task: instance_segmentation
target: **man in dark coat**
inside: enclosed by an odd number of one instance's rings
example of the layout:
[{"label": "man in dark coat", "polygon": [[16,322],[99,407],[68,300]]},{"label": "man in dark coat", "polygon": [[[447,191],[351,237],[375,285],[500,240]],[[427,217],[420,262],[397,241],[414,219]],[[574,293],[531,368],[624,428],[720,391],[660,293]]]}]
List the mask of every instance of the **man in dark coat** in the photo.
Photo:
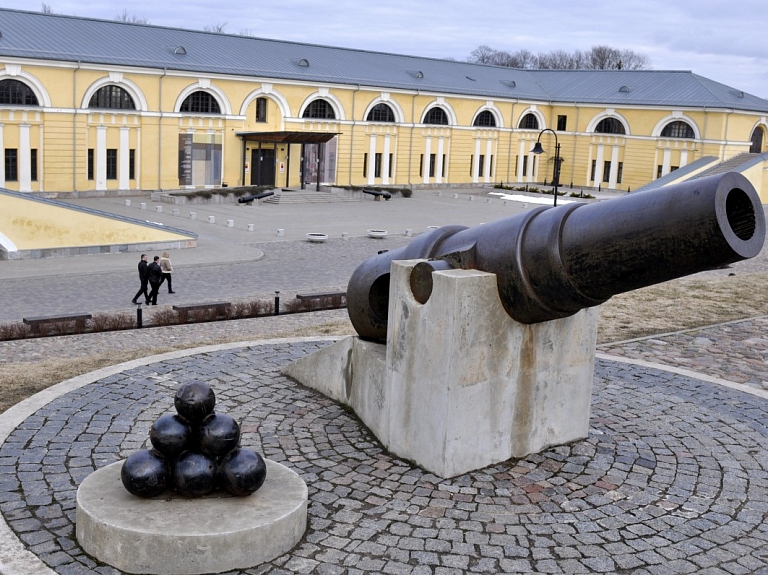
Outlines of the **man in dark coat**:
[{"label": "man in dark coat", "polygon": [[157,305],[157,298],[159,289],[163,279],[162,269],[158,262],[160,256],[154,256],[152,263],[148,264],[148,278],[151,289],[149,296],[149,300],[151,301],[151,305]]},{"label": "man in dark coat", "polygon": [[147,292],[149,276],[147,258],[146,254],[141,254],[140,261],[138,264],[138,269],[141,285],[141,287],[132,300],[132,304],[137,304],[137,301],[140,295],[144,295],[145,302],[148,306],[150,302],[148,291]]}]

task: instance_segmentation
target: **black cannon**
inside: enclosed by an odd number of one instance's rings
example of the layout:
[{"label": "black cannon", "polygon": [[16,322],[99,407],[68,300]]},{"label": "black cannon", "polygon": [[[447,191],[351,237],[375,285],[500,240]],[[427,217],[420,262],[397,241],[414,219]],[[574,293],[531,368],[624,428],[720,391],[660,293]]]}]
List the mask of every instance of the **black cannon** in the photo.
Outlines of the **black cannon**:
[{"label": "black cannon", "polygon": [[262,192],[262,193],[245,196],[238,199],[238,203],[249,203],[253,201],[274,195],[273,191]]},{"label": "black cannon", "polygon": [[386,200],[388,200],[392,197],[390,193],[389,192],[379,191],[380,190],[362,189],[363,193],[375,196],[376,197],[382,197]]},{"label": "black cannon", "polygon": [[600,304],[614,295],[754,257],[761,251],[765,236],[765,216],[758,196],[748,179],[734,172],[695,180],[593,204],[572,203],[556,207],[542,207],[473,228],[446,226],[420,236],[407,246],[369,258],[354,271],[347,289],[348,312],[353,326],[362,338],[386,342],[390,265],[393,260],[428,259],[414,267],[410,280],[413,296],[424,304],[431,294],[432,272],[439,269],[476,269],[496,274],[500,299],[509,316],[526,325],[570,316],[582,309]]}]

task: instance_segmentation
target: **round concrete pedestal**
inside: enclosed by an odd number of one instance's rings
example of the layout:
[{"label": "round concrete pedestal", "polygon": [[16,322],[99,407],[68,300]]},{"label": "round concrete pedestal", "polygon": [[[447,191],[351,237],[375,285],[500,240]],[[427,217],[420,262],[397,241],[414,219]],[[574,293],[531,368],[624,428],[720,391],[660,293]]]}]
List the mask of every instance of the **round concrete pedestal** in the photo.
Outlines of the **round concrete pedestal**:
[{"label": "round concrete pedestal", "polygon": [[270,560],[292,549],[302,537],[306,529],[308,492],[306,484],[296,473],[280,464],[267,460],[267,478],[263,486],[249,497],[233,497],[223,492],[197,499],[186,499],[170,492],[151,499],[142,499],[127,492],[121,483],[120,474],[123,462],[114,463],[93,473],[84,480],[77,492],[76,531],[78,541],[86,552],[99,560],[125,572],[162,575],[215,573],[252,567]]}]

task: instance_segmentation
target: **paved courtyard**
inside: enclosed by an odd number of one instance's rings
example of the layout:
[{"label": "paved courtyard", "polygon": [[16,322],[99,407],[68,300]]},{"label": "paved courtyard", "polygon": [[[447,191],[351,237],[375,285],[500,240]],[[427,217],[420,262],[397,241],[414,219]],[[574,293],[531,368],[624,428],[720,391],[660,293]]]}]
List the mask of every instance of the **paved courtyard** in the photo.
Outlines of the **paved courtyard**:
[{"label": "paved courtyard", "polygon": [[[0,416],[0,571],[3,575],[119,573],[84,554],[74,536],[74,499],[78,484],[94,470],[127,456],[145,443],[150,424],[168,409],[177,385],[192,379],[206,379],[217,393],[219,410],[234,416],[243,425],[243,444],[299,472],[309,487],[309,525],[305,537],[291,552],[246,573],[273,573],[453,575],[463,573],[560,573],[709,574],[768,573],[768,395],[763,384],[768,378],[768,317],[599,347],[589,432],[588,438],[446,481],[388,454],[353,414],[334,402],[280,375],[282,366],[332,342],[323,338],[252,341],[262,321],[274,324],[304,321],[295,316],[137,330],[124,338],[194,339],[199,330],[243,333],[244,343],[181,351],[130,362],[67,381],[20,404]],[[277,243],[265,241],[244,248],[264,251],[253,266],[274,256],[276,274],[289,253],[310,276],[305,289],[338,285],[355,257],[365,257],[369,245],[394,247],[408,241],[403,235],[378,242],[362,236],[315,246],[296,238]],[[75,292],[77,306],[97,301],[108,310],[135,290],[133,257],[124,287],[113,297],[123,272],[110,266],[83,284],[69,261],[13,267],[14,277],[0,277],[0,302],[7,309],[13,289],[38,282]],[[0,343],[0,357],[33,356],[57,345],[79,355],[95,345],[120,345],[110,333]],[[210,296],[205,283],[192,284],[196,268],[221,274],[242,265],[235,256],[227,262],[201,261],[181,265],[179,291],[194,285],[200,300]],[[337,276],[312,275],[327,263]],[[283,290],[305,288],[294,284],[286,270]],[[764,259],[757,259],[749,269],[762,269]],[[94,260],[84,260],[80,268],[90,270]],[[93,287],[92,299],[80,286]],[[324,319],[344,312],[323,312]]]}]

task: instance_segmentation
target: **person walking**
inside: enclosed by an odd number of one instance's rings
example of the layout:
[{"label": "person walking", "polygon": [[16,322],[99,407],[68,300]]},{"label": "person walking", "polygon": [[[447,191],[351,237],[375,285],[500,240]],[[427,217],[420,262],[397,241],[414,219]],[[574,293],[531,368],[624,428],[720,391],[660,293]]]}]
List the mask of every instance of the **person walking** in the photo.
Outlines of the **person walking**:
[{"label": "person walking", "polygon": [[148,291],[147,291],[149,276],[147,258],[147,254],[141,254],[139,263],[138,264],[138,271],[141,283],[141,287],[132,300],[133,305],[138,303],[137,301],[139,296],[143,294],[147,306],[150,302]]},{"label": "person walking", "polygon": [[152,263],[148,264],[148,280],[151,287],[151,290],[149,294],[149,300],[151,301],[151,305],[157,305],[157,299],[158,293],[163,277],[162,270],[159,264],[158,265],[159,256],[154,256]]},{"label": "person walking", "polygon": [[176,293],[172,290],[172,271],[173,269],[170,261],[168,252],[164,252],[159,260],[159,264],[162,270],[163,277],[163,281],[166,281],[168,285],[168,293],[172,294]]}]

